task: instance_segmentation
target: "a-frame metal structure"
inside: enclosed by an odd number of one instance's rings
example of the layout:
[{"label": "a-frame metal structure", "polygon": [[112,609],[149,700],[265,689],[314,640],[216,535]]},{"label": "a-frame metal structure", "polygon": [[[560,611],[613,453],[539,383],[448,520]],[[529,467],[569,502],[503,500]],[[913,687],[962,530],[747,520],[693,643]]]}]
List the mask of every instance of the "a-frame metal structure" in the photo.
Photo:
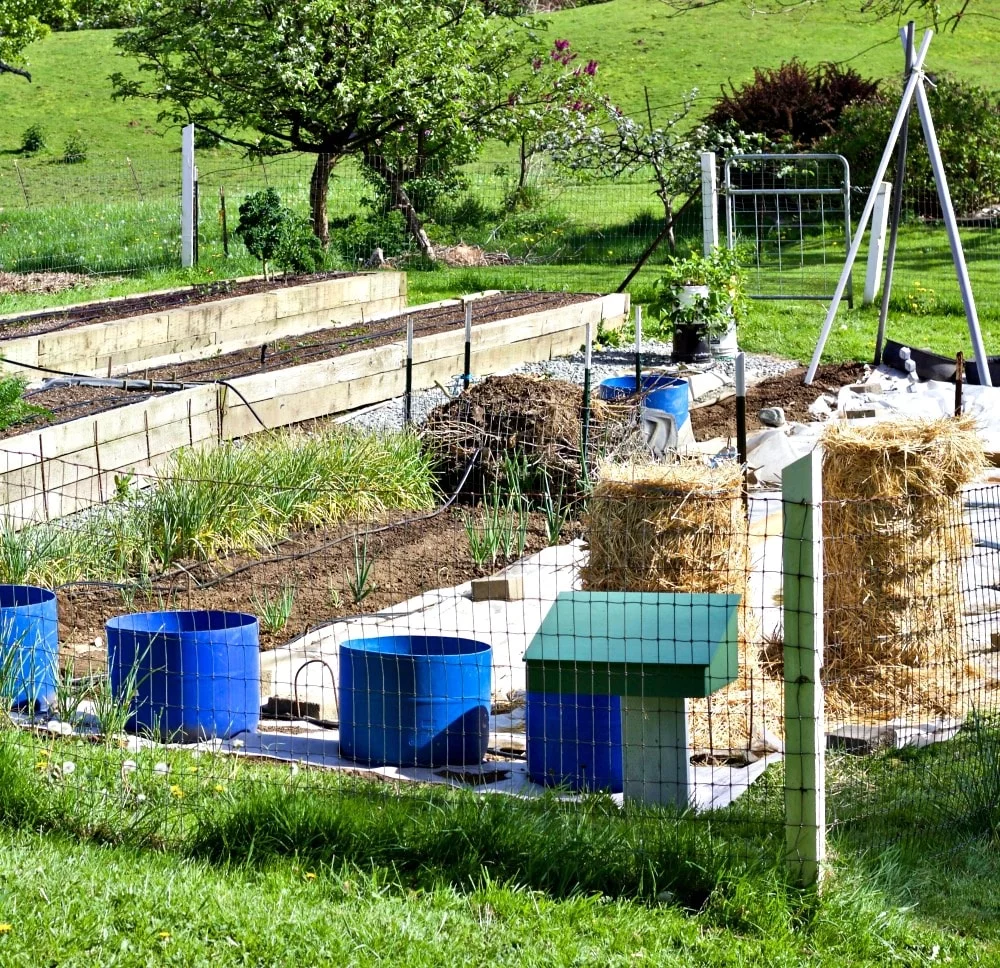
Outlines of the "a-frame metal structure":
[{"label": "a-frame metal structure", "polygon": [[[807,385],[812,383],[867,227],[872,215],[879,186],[884,179],[894,151],[907,125],[912,104],[916,102],[944,219],[981,385],[992,386],[988,362],[957,224],[924,85],[925,79],[924,64],[933,33],[930,29],[925,31],[919,50],[913,53],[913,30],[911,25],[899,31],[907,54],[908,73],[899,108],[849,252],[804,380]],[[899,208],[893,207],[894,222],[883,289],[876,356],[880,356],[895,253],[896,230],[898,226]],[[899,150],[901,174],[905,163],[905,139]],[[901,186],[897,185],[897,201]]]}]

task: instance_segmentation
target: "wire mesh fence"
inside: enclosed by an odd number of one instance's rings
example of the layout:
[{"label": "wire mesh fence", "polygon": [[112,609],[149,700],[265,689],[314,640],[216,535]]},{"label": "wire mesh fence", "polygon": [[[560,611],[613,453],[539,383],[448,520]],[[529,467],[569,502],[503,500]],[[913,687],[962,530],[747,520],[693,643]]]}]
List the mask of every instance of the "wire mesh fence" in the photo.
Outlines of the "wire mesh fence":
[{"label": "wire mesh fence", "polygon": [[[904,840],[931,845],[996,827],[998,697],[996,583],[1000,495],[995,484],[927,492],[925,467],[902,468],[899,492],[852,493],[850,476],[826,474],[822,513],[824,598],[815,612],[786,596],[804,556],[789,557],[791,500],[774,491],[746,491],[736,463],[677,462],[652,455],[635,404],[595,404],[584,442],[580,387],[491,403],[486,381],[467,406],[446,405],[415,433],[372,435],[330,424],[182,453],[160,469],[118,475],[104,505],[43,524],[9,518],[0,537],[1,627],[6,768],[31,776],[50,803],[84,829],[144,823],[164,838],[185,836],[203,817],[265,790],[421,803],[447,801],[459,791],[540,804],[539,810],[589,809],[590,797],[637,811],[650,829],[699,830],[747,854],[770,850],[790,824],[784,763],[808,726],[808,710],[788,708],[787,623],[822,622],[824,647],[826,820],[842,848],[874,849]],[[46,479],[63,480],[68,504],[76,485],[50,461]]]}]

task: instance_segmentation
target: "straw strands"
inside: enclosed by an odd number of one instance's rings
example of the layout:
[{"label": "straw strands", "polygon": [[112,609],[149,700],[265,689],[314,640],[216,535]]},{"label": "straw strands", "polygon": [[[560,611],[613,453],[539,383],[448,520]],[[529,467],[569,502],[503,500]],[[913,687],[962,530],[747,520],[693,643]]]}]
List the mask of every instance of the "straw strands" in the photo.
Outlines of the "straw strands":
[{"label": "straw strands", "polygon": [[696,459],[667,464],[639,463],[605,464],[600,468],[585,522],[589,559],[580,574],[585,591],[635,591],[742,594],[743,600],[740,613],[739,676],[734,683],[707,699],[690,701],[690,725],[693,748],[705,750],[748,750],[754,736],[779,731],[780,683],[765,680],[759,661],[760,624],[746,601],[749,560],[748,528],[741,497],[742,482],[739,467],[728,463],[712,469]]},{"label": "straw strands", "polygon": [[964,660],[960,574],[963,557],[971,546],[971,534],[963,519],[961,487],[978,477],[986,461],[972,419],[948,419],[929,421],[882,422],[868,426],[833,424],[824,435],[824,582],[826,651],[824,672],[828,709],[850,718],[886,719],[899,715],[931,717],[961,715],[966,709],[961,694],[968,669]]}]

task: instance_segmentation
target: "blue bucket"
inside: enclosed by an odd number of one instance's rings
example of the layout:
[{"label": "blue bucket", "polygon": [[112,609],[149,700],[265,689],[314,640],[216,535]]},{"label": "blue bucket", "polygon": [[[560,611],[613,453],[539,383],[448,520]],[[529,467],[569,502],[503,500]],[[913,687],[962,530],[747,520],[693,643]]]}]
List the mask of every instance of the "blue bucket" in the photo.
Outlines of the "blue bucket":
[{"label": "blue bucket", "polygon": [[55,703],[58,671],[58,624],[56,595],[48,589],[25,585],[0,585],[0,666],[9,700],[16,708],[47,709]]},{"label": "blue bucket", "polygon": [[491,694],[492,648],[486,643],[457,637],[392,635],[348,641],[340,645],[340,751],[343,756],[371,765],[417,766],[432,767],[480,764],[488,746]]},{"label": "blue bucket", "polygon": [[564,786],[576,792],[590,791],[623,792],[622,718],[620,697],[528,692],[526,699],[526,739],[528,776],[533,782],[550,786]]},{"label": "blue bucket", "polygon": [[111,684],[115,695],[121,697],[131,682],[135,692],[127,728],[181,741],[198,741],[209,737],[226,738],[257,729],[261,702],[258,619],[250,614],[202,610],[139,613],[115,617],[106,623]]},{"label": "blue bucket", "polygon": [[[679,429],[688,418],[689,406],[689,392],[687,380],[663,374],[649,374],[642,377],[642,390],[645,406],[672,414]],[[604,379],[597,387],[597,398],[608,401],[620,401],[634,396],[636,389],[636,381],[634,375]]]}]

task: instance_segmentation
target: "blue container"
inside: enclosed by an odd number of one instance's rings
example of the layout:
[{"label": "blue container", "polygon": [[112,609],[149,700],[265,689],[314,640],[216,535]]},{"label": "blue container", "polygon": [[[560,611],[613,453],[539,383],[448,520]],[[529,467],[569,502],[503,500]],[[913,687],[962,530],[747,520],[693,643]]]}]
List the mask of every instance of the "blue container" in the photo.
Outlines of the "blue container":
[{"label": "blue container", "polygon": [[257,729],[260,707],[260,668],[258,619],[250,614],[204,610],[139,613],[115,617],[106,623],[111,683],[115,696],[122,696],[131,683],[135,694],[127,729],[155,734],[174,741],[198,741],[209,737],[226,738]]},{"label": "blue container", "polygon": [[340,646],[340,749],[343,756],[371,765],[417,766],[432,767],[479,764],[484,758],[488,742],[491,695],[492,650],[487,643],[457,637],[393,635],[348,641]]},{"label": "blue container", "polygon": [[[642,384],[643,403],[649,408],[661,410],[674,415],[677,427],[681,427],[688,418],[689,406],[689,392],[687,380],[662,374],[643,375]],[[597,387],[597,395],[599,399],[610,401],[620,401],[633,396],[636,391],[636,381],[634,375],[604,379]]]},{"label": "blue container", "polygon": [[528,692],[526,699],[526,738],[528,775],[533,782],[553,786],[564,786],[576,792],[589,791],[623,792],[623,774],[621,697],[616,696],[599,696]]},{"label": "blue container", "polygon": [[55,703],[58,671],[58,624],[56,595],[48,589],[24,585],[0,585],[0,670],[9,689],[12,703],[15,708],[47,709]]}]

